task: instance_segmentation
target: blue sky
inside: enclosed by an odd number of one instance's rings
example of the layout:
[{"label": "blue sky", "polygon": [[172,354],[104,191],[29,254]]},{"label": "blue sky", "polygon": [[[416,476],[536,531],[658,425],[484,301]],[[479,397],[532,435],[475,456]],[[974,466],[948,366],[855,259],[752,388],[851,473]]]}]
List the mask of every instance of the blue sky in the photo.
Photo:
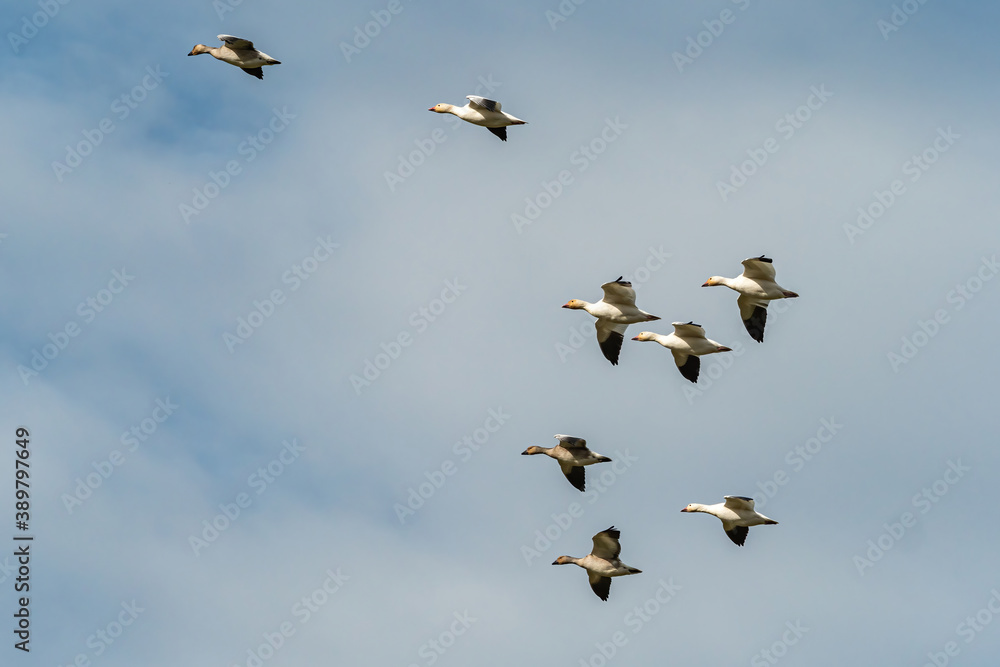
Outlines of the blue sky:
[{"label": "blue sky", "polygon": [[[4,451],[13,458],[18,425],[31,431],[32,641],[26,664],[176,665],[431,664],[933,664],[992,665],[1000,647],[999,537],[981,515],[1000,467],[994,443],[1000,254],[996,189],[996,6],[982,2],[709,2],[624,7],[590,1],[555,21],[560,4],[280,3],[222,1],[150,6],[93,2],[13,3],[2,10],[6,39],[2,260]],[[669,334],[671,321],[695,321],[734,352],[705,358],[697,386],[682,379],[665,349],[626,340],[616,368],[600,355],[589,314],[559,308],[569,299],[599,300],[601,284],[622,274],[633,280],[639,307],[664,318],[643,328]],[[730,289],[699,287],[710,275],[737,276],[742,259],[764,253],[774,259],[778,282],[802,297],[772,304],[764,344],[748,338]],[[550,567],[556,556],[588,554],[592,535],[612,525],[622,530],[623,560],[644,573],[614,580],[608,603],[596,599],[580,569]],[[519,456],[528,445],[552,446],[555,433],[575,434],[616,462],[589,468],[587,494],[567,485],[553,461]],[[713,517],[679,513],[687,503],[719,503],[724,495],[749,495],[779,526],[753,527],[743,549],[730,543]],[[509,129],[506,143],[477,127],[425,111],[438,102],[461,104],[468,93],[491,97],[529,124]],[[214,45],[219,32],[245,37],[279,61],[260,82],[209,56],[185,57],[195,43]],[[8,548],[0,558],[0,597],[9,624],[16,607]],[[13,537],[13,465],[0,482]]]}]

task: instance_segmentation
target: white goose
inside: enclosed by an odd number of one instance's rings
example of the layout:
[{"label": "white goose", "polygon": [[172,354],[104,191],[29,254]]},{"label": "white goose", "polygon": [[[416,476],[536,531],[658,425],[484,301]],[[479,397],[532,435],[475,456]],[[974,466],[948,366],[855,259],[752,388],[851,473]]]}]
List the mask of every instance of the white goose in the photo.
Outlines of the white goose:
[{"label": "white goose", "polygon": [[733,351],[715,341],[706,338],[704,328],[692,322],[685,323],[673,322],[674,332],[668,335],[663,335],[650,332],[641,332],[631,340],[640,341],[654,341],[671,350],[674,360],[682,376],[696,384],[699,375],[700,365],[700,356],[718,352]]},{"label": "white goose", "polygon": [[211,47],[201,44],[196,44],[187,56],[191,56],[208,53],[217,59],[238,67],[249,74],[259,79],[263,79],[262,66],[281,64],[279,61],[255,49],[251,41],[233,36],[221,34],[216,37],[224,43],[222,47]]},{"label": "white goose", "polygon": [[567,435],[558,434],[554,436],[561,443],[551,448],[530,445],[521,455],[529,455],[544,454],[557,460],[563,473],[571,484],[580,491],[585,491],[585,471],[584,466],[602,462],[611,462],[611,458],[595,453],[587,448],[585,439]]},{"label": "white goose", "polygon": [[775,282],[775,271],[771,259],[762,255],[756,258],[749,258],[743,261],[744,272],[736,278],[728,278],[717,276],[711,277],[701,286],[705,287],[723,285],[740,293],[737,301],[741,317],[750,336],[757,342],[763,341],[768,301],[777,299],[799,297],[797,293],[784,289]]},{"label": "white goose", "polygon": [[470,95],[465,97],[470,101],[467,105],[460,107],[441,102],[428,110],[439,113],[450,113],[461,119],[476,125],[484,127],[503,141],[507,141],[506,126],[526,124],[527,122],[501,111],[501,104],[496,101],[487,99],[479,96]]},{"label": "white goose", "polygon": [[601,301],[594,303],[573,299],[561,307],[571,309],[583,309],[597,319],[595,325],[599,344],[604,355],[613,365],[617,365],[626,327],[632,323],[659,320],[659,317],[640,310],[635,306],[635,292],[629,283],[620,277],[616,280],[602,285],[604,296]]},{"label": "white goose", "polygon": [[755,511],[754,507],[755,503],[752,498],[737,496],[724,496],[726,502],[710,505],[694,503],[688,505],[680,512],[703,512],[718,517],[722,522],[723,528],[729,538],[739,546],[743,546],[747,536],[749,527],[759,525],[777,525],[777,522]]},{"label": "white goose", "polygon": [[591,587],[597,596],[604,601],[608,599],[612,577],[641,573],[639,569],[625,565],[619,558],[621,547],[619,542],[620,532],[612,527],[593,536],[593,548],[591,554],[581,558],[576,558],[568,556],[559,556],[552,565],[575,564],[587,570]]}]

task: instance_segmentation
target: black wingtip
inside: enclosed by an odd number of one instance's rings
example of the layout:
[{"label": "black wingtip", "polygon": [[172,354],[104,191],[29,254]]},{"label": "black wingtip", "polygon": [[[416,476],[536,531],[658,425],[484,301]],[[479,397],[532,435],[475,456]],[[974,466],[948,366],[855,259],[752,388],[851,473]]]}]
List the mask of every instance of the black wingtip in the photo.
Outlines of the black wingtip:
[{"label": "black wingtip", "polygon": [[586,492],[585,474],[585,470],[583,466],[574,466],[567,472],[565,476],[572,486],[582,492]]},{"label": "black wingtip", "polygon": [[619,358],[624,336],[616,331],[612,331],[606,340],[599,343],[602,352],[612,365],[618,365]]},{"label": "black wingtip", "polygon": [[743,321],[747,331],[752,338],[759,343],[763,343],[767,314],[766,307],[756,306],[753,312],[749,318]]},{"label": "black wingtip", "polygon": [[699,375],[700,367],[700,359],[698,356],[691,354],[683,366],[677,366],[682,376],[693,383],[696,383]]},{"label": "black wingtip", "polygon": [[745,526],[737,526],[729,531],[725,531],[727,536],[730,538],[733,543],[741,547],[743,547],[748,534],[749,528]]},{"label": "black wingtip", "polygon": [[603,577],[592,585],[592,589],[597,596],[603,601],[607,601],[609,596],[611,580],[609,577]]}]

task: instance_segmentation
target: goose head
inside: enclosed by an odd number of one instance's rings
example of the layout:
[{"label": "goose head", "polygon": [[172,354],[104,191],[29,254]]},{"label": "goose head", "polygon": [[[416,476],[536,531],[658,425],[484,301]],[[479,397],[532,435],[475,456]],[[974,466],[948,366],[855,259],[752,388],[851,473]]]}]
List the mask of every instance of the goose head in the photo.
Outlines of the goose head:
[{"label": "goose head", "polygon": [[188,56],[192,56],[201,54],[206,53],[211,53],[211,48],[203,44],[196,44],[192,49]]},{"label": "goose head", "polygon": [[538,446],[529,446],[521,455],[531,455],[544,453],[544,449]]},{"label": "goose head", "polygon": [[650,341],[655,339],[656,334],[647,331],[643,331],[636,336],[631,339],[634,341]]},{"label": "goose head", "polygon": [[428,109],[430,111],[440,113],[450,113],[453,107],[453,105],[445,103],[440,103]]},{"label": "goose head", "polygon": [[557,558],[551,565],[574,564],[577,559],[569,556],[564,555]]},{"label": "goose head", "polygon": [[727,279],[723,277],[717,276],[712,276],[704,283],[703,283],[702,287],[715,286],[720,285],[724,285]]},{"label": "goose head", "polygon": [[572,299],[562,306],[563,308],[574,309],[584,309],[586,305],[584,301],[576,299]]}]

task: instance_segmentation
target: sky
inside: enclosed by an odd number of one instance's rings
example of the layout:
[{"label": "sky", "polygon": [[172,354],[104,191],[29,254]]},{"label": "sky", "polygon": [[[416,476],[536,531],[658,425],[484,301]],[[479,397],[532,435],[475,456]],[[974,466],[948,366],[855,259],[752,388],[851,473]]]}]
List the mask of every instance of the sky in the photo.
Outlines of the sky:
[{"label": "sky", "polygon": [[[184,1],[163,5],[38,0],[5,4],[0,249],[2,447],[0,583],[5,659],[31,665],[404,665],[803,665],[832,664],[993,665],[1000,648],[1000,534],[982,517],[1000,468],[995,442],[1000,286],[997,169],[997,6],[984,2],[841,2],[498,3]],[[616,367],[601,356],[588,313],[559,308],[570,299],[599,300],[601,283],[631,279],[639,307],[663,319],[627,330],[670,333],[670,322],[696,322],[732,352],[704,357],[697,385],[682,378],[665,348],[626,340]],[[712,275],[737,276],[742,259],[773,257],[778,282],[801,297],[772,303],[763,344],[746,335],[731,289],[700,287]],[[621,531],[622,559],[643,573],[614,579],[607,603],[595,597],[579,567],[550,567],[557,556],[589,554],[592,535],[613,525]],[[588,468],[585,494],[571,487],[548,457],[521,457],[526,446],[554,446],[553,433],[577,436],[614,461]],[[753,527],[743,548],[729,541],[714,516],[678,512],[689,503],[720,503],[725,495],[751,496],[778,525]],[[508,141],[428,107],[468,95],[491,98],[529,124],[508,128]],[[242,36],[279,61],[259,81],[210,56],[186,57],[194,44],[216,45],[219,33]],[[28,469],[28,526],[15,527],[15,474]],[[28,654],[14,646],[21,607],[28,609]],[[20,583],[15,550],[28,543],[29,575]]]}]

